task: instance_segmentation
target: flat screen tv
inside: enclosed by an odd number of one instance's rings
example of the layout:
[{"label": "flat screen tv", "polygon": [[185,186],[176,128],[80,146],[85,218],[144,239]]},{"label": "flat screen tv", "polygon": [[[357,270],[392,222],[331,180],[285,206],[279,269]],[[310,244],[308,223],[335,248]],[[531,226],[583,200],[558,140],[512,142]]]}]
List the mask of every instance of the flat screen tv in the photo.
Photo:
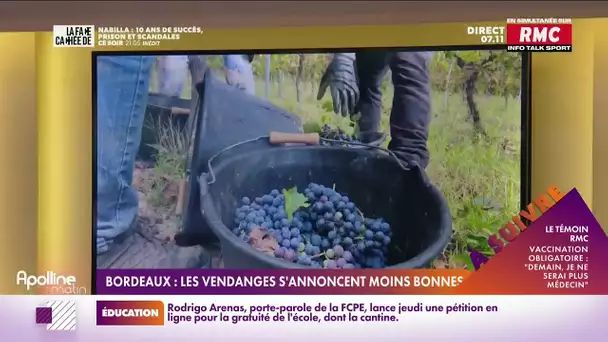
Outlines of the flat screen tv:
[{"label": "flat screen tv", "polygon": [[[94,256],[97,268],[355,268],[410,267],[458,269],[468,267],[468,247],[491,255],[488,239],[530,200],[530,165],[529,54],[504,51],[501,47],[460,47],[440,48],[384,48],[331,50],[215,51],[156,54],[97,53],[94,59],[96,185]],[[266,137],[272,131],[286,134]]]}]

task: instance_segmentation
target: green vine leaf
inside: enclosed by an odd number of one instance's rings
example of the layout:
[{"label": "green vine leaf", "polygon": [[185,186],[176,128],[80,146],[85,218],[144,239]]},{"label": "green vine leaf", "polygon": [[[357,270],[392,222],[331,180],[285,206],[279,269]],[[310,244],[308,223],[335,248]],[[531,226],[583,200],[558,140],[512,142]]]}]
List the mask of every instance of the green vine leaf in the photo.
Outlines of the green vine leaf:
[{"label": "green vine leaf", "polygon": [[293,214],[300,208],[306,208],[310,205],[306,196],[298,192],[297,187],[294,187],[288,190],[283,189],[282,191],[285,201],[285,210],[289,219],[290,223],[293,219]]}]

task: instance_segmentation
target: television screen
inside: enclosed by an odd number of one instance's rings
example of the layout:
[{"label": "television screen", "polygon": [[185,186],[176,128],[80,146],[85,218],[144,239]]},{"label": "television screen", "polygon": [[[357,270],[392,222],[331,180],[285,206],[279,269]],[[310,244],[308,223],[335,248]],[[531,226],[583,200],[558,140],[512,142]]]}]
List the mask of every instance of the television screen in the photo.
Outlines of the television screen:
[{"label": "television screen", "polygon": [[95,59],[96,180],[95,255],[97,269],[128,268],[432,268],[462,269],[469,267],[468,248],[491,254],[487,239],[529,201],[528,104],[527,94],[528,54],[470,47],[445,50],[379,48],[343,50],[253,51],[180,55],[134,55],[99,53]]}]

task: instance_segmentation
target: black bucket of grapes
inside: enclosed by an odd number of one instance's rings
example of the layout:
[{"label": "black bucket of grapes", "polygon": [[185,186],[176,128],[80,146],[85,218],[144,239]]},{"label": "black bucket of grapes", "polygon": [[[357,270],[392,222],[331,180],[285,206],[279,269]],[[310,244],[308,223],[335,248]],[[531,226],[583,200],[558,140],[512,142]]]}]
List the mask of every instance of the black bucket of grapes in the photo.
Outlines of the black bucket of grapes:
[{"label": "black bucket of grapes", "polygon": [[248,269],[287,268],[426,268],[443,250],[448,243],[452,233],[451,216],[444,198],[419,167],[405,165],[389,152],[345,147],[327,147],[319,144],[318,135],[295,134],[271,135],[233,145],[220,151],[209,159],[206,172],[199,177],[201,213],[207,224],[219,239],[225,267]]}]

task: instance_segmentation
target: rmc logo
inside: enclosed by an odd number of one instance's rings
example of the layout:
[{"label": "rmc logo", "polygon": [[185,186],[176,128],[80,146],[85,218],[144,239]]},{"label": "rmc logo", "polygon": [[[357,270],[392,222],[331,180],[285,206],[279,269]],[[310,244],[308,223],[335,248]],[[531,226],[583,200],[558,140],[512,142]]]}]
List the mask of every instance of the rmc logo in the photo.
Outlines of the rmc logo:
[{"label": "rmc logo", "polygon": [[22,270],[16,273],[16,284],[25,286],[27,291],[29,291],[34,288],[43,287],[51,290],[48,294],[63,295],[73,295],[86,294],[87,291],[86,287],[77,285],[76,277],[70,276],[59,275],[52,271],[48,271],[43,275],[29,275],[24,271]]},{"label": "rmc logo", "polygon": [[554,43],[558,43],[560,40],[559,34],[560,32],[560,27],[554,27],[550,28],[546,27],[538,28],[540,27],[522,27],[520,33],[520,43],[529,43],[533,42],[544,43],[548,42]]}]

